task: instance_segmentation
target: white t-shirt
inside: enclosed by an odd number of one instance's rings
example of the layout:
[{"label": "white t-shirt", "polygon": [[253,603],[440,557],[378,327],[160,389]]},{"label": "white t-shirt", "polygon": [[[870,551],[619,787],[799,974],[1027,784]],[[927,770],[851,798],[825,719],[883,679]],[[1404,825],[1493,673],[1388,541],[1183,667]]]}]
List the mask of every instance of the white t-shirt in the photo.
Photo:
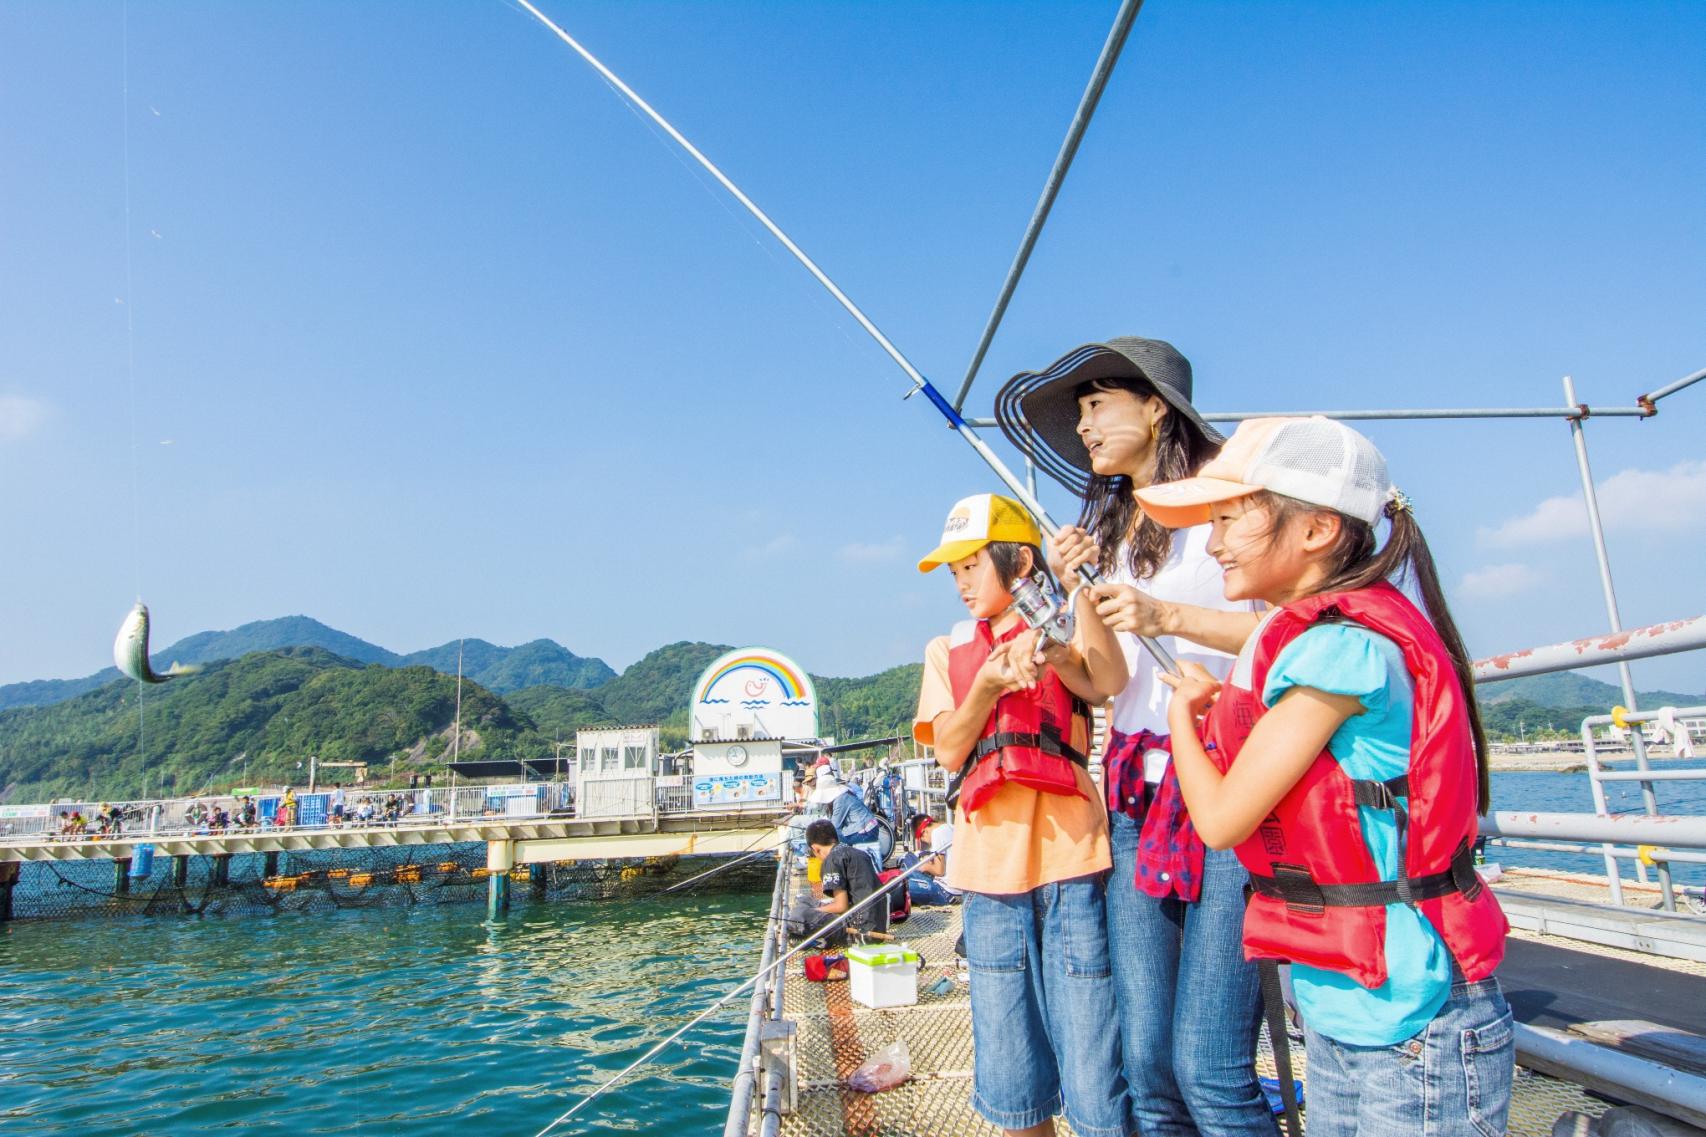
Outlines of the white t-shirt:
[{"label": "white t-shirt", "polygon": [[[1140,582],[1132,576],[1125,548],[1121,549],[1115,570],[1104,577],[1105,582],[1132,586],[1160,600],[1228,611],[1256,611],[1252,602],[1225,600],[1222,568],[1206,551],[1209,527],[1198,526],[1176,531],[1169,556],[1149,579]],[[1124,689],[1112,699],[1107,720],[1111,729],[1131,735],[1146,729],[1160,735],[1168,734],[1167,709],[1171,691],[1159,678],[1162,670],[1134,633],[1115,633],[1125,653],[1130,678]],[[1224,679],[1234,661],[1232,656],[1176,637],[1164,636],[1159,641],[1176,659],[1196,661],[1217,678]],[[1147,779],[1158,781],[1165,764],[1145,770]]]},{"label": "white t-shirt", "polygon": [[[944,857],[948,856],[954,837],[954,828],[950,820],[931,824],[929,841],[932,853],[941,853]],[[945,876],[935,878],[948,893],[959,894],[962,890],[948,885]]]}]

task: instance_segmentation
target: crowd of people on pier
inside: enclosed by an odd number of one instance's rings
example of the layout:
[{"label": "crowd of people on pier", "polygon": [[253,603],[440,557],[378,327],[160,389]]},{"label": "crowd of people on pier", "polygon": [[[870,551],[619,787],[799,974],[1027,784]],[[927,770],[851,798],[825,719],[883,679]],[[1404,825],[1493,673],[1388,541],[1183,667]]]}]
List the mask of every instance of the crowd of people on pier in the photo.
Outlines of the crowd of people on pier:
[{"label": "crowd of people on pier", "polygon": [[[1043,370],[1019,374],[997,396],[997,417],[1010,440],[1082,500],[1080,520],[1047,542],[1021,502],[986,492],[955,503],[921,572],[944,566],[970,617],[927,644],[914,736],[949,774],[949,820],[912,819],[908,885],[915,903],[962,903],[974,1044],[973,1108],[1006,1133],[1043,1137],[1061,1115],[1083,1137],[1276,1137],[1276,1116],[1254,1064],[1265,1004],[1301,1025],[1309,1062],[1310,1137],[1411,1133],[1489,1137],[1504,1132],[1515,1065],[1512,1015],[1493,974],[1503,955],[1507,921],[1473,866],[1478,814],[1488,809],[1487,745],[1471,690],[1469,658],[1450,615],[1413,507],[1370,438],[1325,417],[1252,419],[1224,438],[1195,411],[1190,362],[1165,341],[1124,337],[1076,348]],[[901,823],[899,797],[883,768],[863,795],[851,793],[829,766],[801,794],[829,815],[810,823],[803,840],[821,860],[823,902],[793,919],[801,933],[842,921],[866,934],[883,926],[876,815]],[[1093,707],[1107,714],[1099,783],[1090,770]],[[1280,1012],[1279,963],[1290,964],[1287,1009]]]},{"label": "crowd of people on pier", "polygon": [[[54,836],[64,839],[114,838],[124,834],[127,821],[147,831],[178,830],[211,835],[269,827],[283,828],[307,825],[295,787],[287,787],[276,795],[269,795],[270,807],[264,814],[262,803],[254,795],[244,794],[231,798],[191,799],[179,819],[165,814],[165,802],[152,802],[121,805],[102,804],[97,812],[85,817],[82,806],[60,809],[55,816]],[[354,825],[393,825],[416,813],[415,795],[407,793],[372,793],[349,799],[341,786],[323,792],[325,817],[312,823],[338,828]]]}]

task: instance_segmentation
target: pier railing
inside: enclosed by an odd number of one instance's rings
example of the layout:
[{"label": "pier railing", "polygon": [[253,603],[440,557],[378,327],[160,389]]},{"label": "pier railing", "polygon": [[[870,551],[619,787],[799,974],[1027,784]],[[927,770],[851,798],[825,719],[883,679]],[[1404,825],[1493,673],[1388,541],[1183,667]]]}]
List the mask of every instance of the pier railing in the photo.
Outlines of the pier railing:
[{"label": "pier railing", "polygon": [[[487,783],[406,790],[343,789],[341,818],[335,811],[336,791],[295,792],[293,815],[286,805],[283,788],[248,795],[258,806],[254,823],[241,823],[241,798],[227,794],[159,799],[0,804],[0,840],[98,841],[104,838],[173,837],[235,833],[323,832],[335,828],[410,828],[487,818],[652,818],[696,813],[691,779],[678,775],[581,782],[578,795],[574,781]],[[105,804],[114,807],[122,817],[117,829],[99,830],[95,818]],[[230,815],[229,823],[216,827],[211,818],[217,809]],[[74,833],[66,827],[72,815],[80,816],[85,826]]]},{"label": "pier railing", "polygon": [[[1562,814],[1501,811],[1482,819],[1481,834],[1516,848],[1578,853],[1598,851],[1604,858],[1608,885],[1614,904],[1624,903],[1618,859],[1632,859],[1642,881],[1648,866],[1656,870],[1664,910],[1676,911],[1676,891],[1670,875],[1670,863],[1706,863],[1706,817],[1662,815],[1658,808],[1655,783],[1706,779],[1706,769],[1653,770],[1649,762],[1641,727],[1662,717],[1687,718],[1706,713],[1706,705],[1641,712],[1619,708],[1583,719],[1580,731],[1595,809],[1595,814]],[[1627,661],[1706,648],[1706,615],[1494,656],[1474,663],[1477,685],[1520,677]],[[1608,726],[1629,727],[1634,771],[1604,770],[1595,729]],[[1642,787],[1644,815],[1610,815],[1604,782],[1633,781]]]}]

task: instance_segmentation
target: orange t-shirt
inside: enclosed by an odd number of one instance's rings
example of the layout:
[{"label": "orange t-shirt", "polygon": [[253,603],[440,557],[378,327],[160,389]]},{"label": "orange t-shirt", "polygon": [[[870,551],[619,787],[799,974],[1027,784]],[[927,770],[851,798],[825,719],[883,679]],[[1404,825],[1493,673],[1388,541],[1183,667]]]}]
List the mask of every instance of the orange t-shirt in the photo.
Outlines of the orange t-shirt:
[{"label": "orange t-shirt", "polygon": [[[978,810],[969,816],[957,805],[954,812],[955,837],[945,882],[953,888],[985,894],[1013,894],[1027,892],[1042,885],[1092,874],[1111,868],[1106,808],[1089,771],[1073,766],[1082,797],[1044,793],[1012,783],[1004,785]],[[949,636],[934,638],[926,648],[919,703],[913,729],[914,739],[932,746],[934,719],[956,707],[948,674]],[[1081,752],[1089,750],[1081,722],[1075,725],[1072,745]]]}]

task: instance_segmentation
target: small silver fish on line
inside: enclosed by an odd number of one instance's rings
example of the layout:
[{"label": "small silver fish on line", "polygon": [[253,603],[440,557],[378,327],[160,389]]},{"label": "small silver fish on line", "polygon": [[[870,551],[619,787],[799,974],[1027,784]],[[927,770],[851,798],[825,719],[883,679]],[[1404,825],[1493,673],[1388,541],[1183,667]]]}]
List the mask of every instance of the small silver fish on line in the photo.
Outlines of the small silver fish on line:
[{"label": "small silver fish on line", "polygon": [[161,683],[177,677],[196,673],[201,668],[174,662],[165,672],[157,673],[152,670],[148,653],[150,622],[148,608],[139,600],[122,624],[114,643],[113,656],[115,664],[122,673],[137,682],[154,684]]}]

